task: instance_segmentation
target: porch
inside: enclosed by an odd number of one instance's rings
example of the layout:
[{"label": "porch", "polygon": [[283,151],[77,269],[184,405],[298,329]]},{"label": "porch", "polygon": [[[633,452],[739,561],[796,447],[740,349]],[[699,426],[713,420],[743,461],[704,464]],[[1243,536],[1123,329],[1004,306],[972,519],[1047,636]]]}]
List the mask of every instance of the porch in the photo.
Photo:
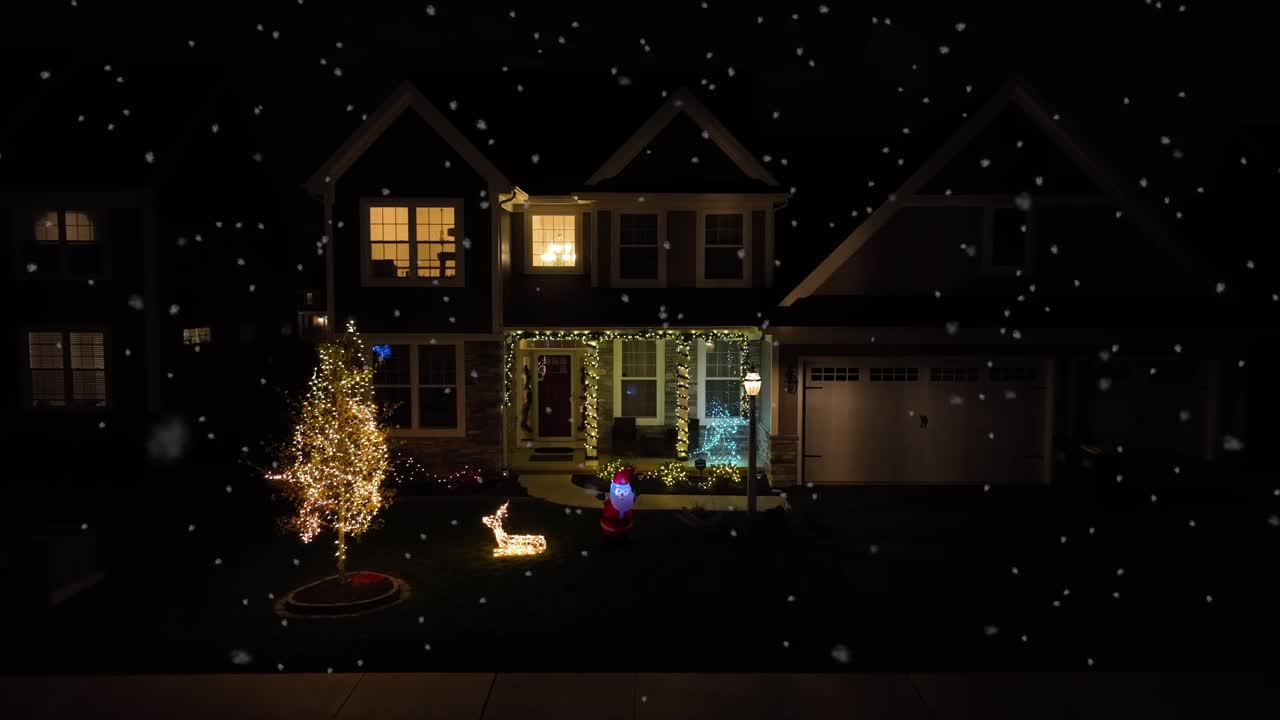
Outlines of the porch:
[{"label": "porch", "polygon": [[578,473],[614,459],[624,459],[642,472],[679,460],[692,468],[700,458],[708,465],[747,467],[750,431],[741,379],[749,367],[759,368],[766,381],[758,399],[757,467],[764,473],[768,469],[770,426],[770,347],[755,329],[686,330],[528,330],[508,332],[505,342],[504,465],[518,472]]}]

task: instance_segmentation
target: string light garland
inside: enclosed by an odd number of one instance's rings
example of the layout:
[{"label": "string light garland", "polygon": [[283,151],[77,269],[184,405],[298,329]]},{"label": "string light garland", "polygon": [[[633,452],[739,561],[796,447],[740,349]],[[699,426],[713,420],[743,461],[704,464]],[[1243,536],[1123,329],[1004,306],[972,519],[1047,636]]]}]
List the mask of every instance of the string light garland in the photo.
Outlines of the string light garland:
[{"label": "string light garland", "polygon": [[397,484],[411,483],[416,484],[434,484],[443,485],[452,491],[470,484],[483,485],[484,481],[483,471],[470,465],[465,465],[461,468],[445,475],[440,475],[427,471],[413,458],[405,455],[396,458],[394,465],[393,482]]},{"label": "string light garland", "polygon": [[585,340],[586,350],[583,361],[585,376],[584,391],[585,395],[584,422],[585,426],[584,433],[585,459],[590,462],[598,459],[599,416],[598,401],[598,392],[600,373],[599,341],[594,339]]},{"label": "string light garland", "polygon": [[671,461],[661,465],[654,475],[666,486],[670,488],[682,482],[688,482],[689,478],[688,473],[689,469],[682,461]]},{"label": "string light garland", "polygon": [[717,480],[726,480],[732,482],[741,482],[742,478],[742,474],[739,468],[735,465],[723,464],[712,464],[707,467],[705,471],[705,476],[713,483]]},{"label": "string light garland", "polygon": [[681,336],[676,342],[677,363],[676,368],[676,453],[677,459],[683,461],[689,458],[689,431],[690,369],[691,341],[688,336]]},{"label": "string light garland", "polygon": [[616,458],[607,462],[597,469],[596,476],[599,479],[611,482],[616,474],[620,471],[631,466],[628,462],[622,459]]},{"label": "string light garland", "polygon": [[708,417],[704,419],[700,446],[692,454],[706,457],[709,465],[719,465],[734,466],[740,464],[743,459],[739,449],[739,438],[749,422],[741,417],[732,415],[724,405],[716,400],[708,399],[706,403],[708,408]]},{"label": "string light garland", "polygon": [[503,527],[509,505],[509,501],[501,506],[494,515],[482,517],[482,522],[493,531],[497,545],[493,550],[493,557],[526,556],[539,554],[546,550],[547,544],[544,536],[538,535],[508,535]]},{"label": "string light garland", "polygon": [[[514,403],[516,363],[520,342],[524,340],[541,341],[573,341],[582,343],[586,350],[583,361],[587,368],[586,397],[585,458],[592,461],[598,459],[599,425],[599,404],[598,389],[600,373],[599,349],[600,343],[616,340],[673,340],[690,343],[699,340],[713,345],[717,341],[738,343],[741,377],[750,369],[749,354],[749,335],[742,331],[710,330],[686,331],[672,330],[637,329],[633,330],[537,330],[508,332],[505,339],[503,383],[503,407],[509,407]],[[683,437],[687,457],[688,435],[687,397],[683,422],[684,433],[680,433],[681,419],[677,417],[677,443]],[[745,418],[750,410],[745,391],[740,391],[740,415]],[[526,377],[526,401],[531,404],[529,384],[530,378]],[[685,363],[686,373],[689,366],[686,353],[681,356]],[[527,423],[521,424],[527,432],[533,432]],[[677,380],[678,397],[680,392]]]},{"label": "string light garland", "polygon": [[374,394],[371,358],[352,323],[348,323],[345,333],[337,340],[319,345],[319,362],[297,414],[291,443],[285,449],[280,471],[267,474],[268,479],[281,481],[296,507],[296,513],[286,525],[297,532],[304,543],[310,543],[325,527],[336,531],[336,558],[339,577],[346,581],[346,536],[357,537],[370,528],[375,515],[389,502],[392,492],[382,487],[390,467],[386,428],[379,421],[379,410]]}]

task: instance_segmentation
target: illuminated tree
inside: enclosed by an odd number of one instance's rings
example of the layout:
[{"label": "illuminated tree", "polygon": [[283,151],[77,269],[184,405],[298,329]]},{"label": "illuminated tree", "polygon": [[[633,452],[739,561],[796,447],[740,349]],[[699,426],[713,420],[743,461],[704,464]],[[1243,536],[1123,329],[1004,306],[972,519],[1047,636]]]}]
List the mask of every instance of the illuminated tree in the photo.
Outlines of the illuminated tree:
[{"label": "illuminated tree", "polygon": [[288,521],[288,528],[298,532],[303,542],[309,542],[326,527],[336,532],[336,555],[339,578],[346,583],[346,546],[349,535],[357,537],[370,528],[375,515],[390,500],[390,492],[381,487],[390,466],[386,432],[380,420],[372,384],[373,374],[369,356],[352,322],[340,338],[319,346],[319,364],[314,373],[307,394],[297,414],[293,435],[277,478],[283,481],[296,506],[296,515]]}]

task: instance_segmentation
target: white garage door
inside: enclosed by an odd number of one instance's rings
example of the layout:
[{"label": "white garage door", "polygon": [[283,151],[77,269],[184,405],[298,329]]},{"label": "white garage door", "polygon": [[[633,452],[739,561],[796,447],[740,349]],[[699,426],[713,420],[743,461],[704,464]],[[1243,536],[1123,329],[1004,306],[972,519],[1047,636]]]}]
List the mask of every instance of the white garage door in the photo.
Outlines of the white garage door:
[{"label": "white garage door", "polygon": [[804,366],[803,481],[827,484],[856,483],[931,484],[1033,483],[1042,481],[1045,458],[1045,423],[1049,362],[1032,358],[1005,361],[988,368],[986,359],[970,358],[887,357],[867,358],[848,357],[807,359]]}]

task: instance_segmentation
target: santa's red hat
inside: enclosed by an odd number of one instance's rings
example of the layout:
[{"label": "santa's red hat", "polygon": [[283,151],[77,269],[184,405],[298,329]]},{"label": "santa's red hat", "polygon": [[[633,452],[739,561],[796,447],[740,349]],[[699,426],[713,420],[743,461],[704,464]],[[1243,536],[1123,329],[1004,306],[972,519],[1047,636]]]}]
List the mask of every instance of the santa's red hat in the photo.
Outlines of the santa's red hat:
[{"label": "santa's red hat", "polygon": [[625,485],[629,485],[631,476],[634,471],[630,468],[624,468],[615,474],[613,481],[614,484]]}]

